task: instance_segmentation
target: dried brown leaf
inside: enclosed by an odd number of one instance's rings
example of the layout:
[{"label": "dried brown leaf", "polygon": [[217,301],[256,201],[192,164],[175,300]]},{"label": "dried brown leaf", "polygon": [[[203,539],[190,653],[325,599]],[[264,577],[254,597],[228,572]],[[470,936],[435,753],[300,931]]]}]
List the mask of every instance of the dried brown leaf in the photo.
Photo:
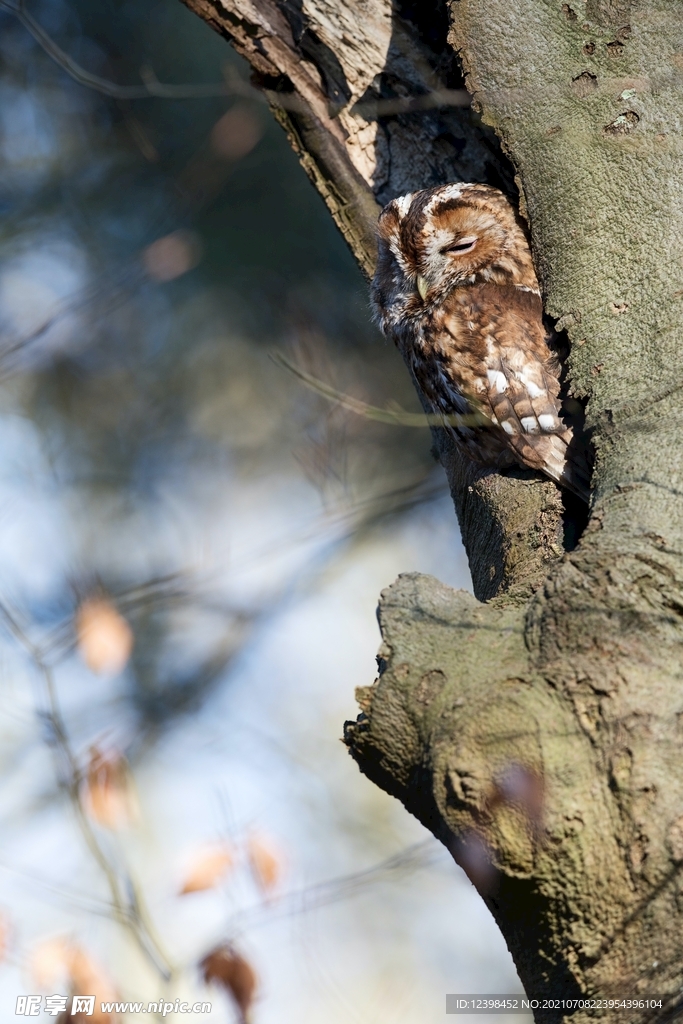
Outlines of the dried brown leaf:
[{"label": "dried brown leaf", "polygon": [[130,657],[134,642],[132,630],[126,621],[109,601],[103,598],[90,598],[82,603],[76,615],[76,629],[79,651],[87,666],[96,674],[115,675],[122,671]]},{"label": "dried brown leaf", "polygon": [[88,1021],[93,1022],[97,1021],[107,1024],[114,1018],[109,1014],[103,1014],[99,1009],[100,1001],[110,1002],[117,999],[117,992],[102,968],[81,947],[74,945],[71,949],[69,961],[70,985],[71,991],[77,994],[89,995],[96,994],[96,1005],[95,1016],[88,1017]]},{"label": "dried brown leaf", "polygon": [[230,162],[237,161],[247,155],[259,142],[263,134],[263,129],[257,116],[246,106],[242,104],[236,104],[216,122],[211,132],[210,143],[212,151],[218,156]]},{"label": "dried brown leaf", "polygon": [[102,1012],[101,1001],[108,1002],[118,999],[116,990],[100,965],[76,943],[63,935],[40,942],[34,949],[30,958],[30,969],[33,980],[39,989],[49,990],[63,984],[71,994],[96,996],[94,1014],[71,1014],[71,997],[66,1015],[61,1018],[66,1023],[85,1024],[115,1024],[118,1015]]},{"label": "dried brown leaf", "polygon": [[243,957],[229,943],[212,950],[202,961],[200,965],[205,982],[220,984],[231,996],[240,1012],[241,1024],[248,1024],[257,984],[256,973],[247,960]]},{"label": "dried brown leaf", "polygon": [[204,847],[196,852],[190,863],[180,891],[180,895],[210,889],[217,885],[234,863],[234,853],[227,845],[214,845]]},{"label": "dried brown leaf", "polygon": [[158,239],[145,248],[142,253],[142,262],[149,276],[153,279],[160,282],[166,282],[176,279],[194,268],[201,260],[201,246],[198,238],[192,231],[178,230]]},{"label": "dried brown leaf", "polygon": [[128,764],[124,756],[116,752],[103,753],[98,747],[93,746],[90,751],[90,757],[82,788],[82,804],[88,815],[100,824],[111,829],[118,829],[136,821],[139,816],[139,810]]},{"label": "dried brown leaf", "polygon": [[247,842],[247,854],[250,867],[255,880],[264,894],[268,895],[272,893],[281,878],[283,867],[283,859],[270,840],[259,834],[251,834]]},{"label": "dried brown leaf", "polygon": [[6,959],[9,949],[12,937],[12,924],[9,916],[5,911],[0,911],[0,963]]},{"label": "dried brown leaf", "polygon": [[38,988],[46,990],[55,986],[58,982],[67,978],[69,974],[69,953],[70,945],[69,940],[64,937],[57,937],[41,941],[35,946],[29,957],[29,969],[32,979]]}]

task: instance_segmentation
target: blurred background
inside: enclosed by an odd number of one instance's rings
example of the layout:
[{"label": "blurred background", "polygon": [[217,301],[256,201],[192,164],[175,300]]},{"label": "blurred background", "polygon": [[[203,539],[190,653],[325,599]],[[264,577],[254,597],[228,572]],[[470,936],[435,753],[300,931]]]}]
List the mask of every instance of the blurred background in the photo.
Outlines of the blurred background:
[{"label": "blurred background", "polygon": [[[13,1020],[18,994],[76,992],[126,1000],[210,1000],[213,1010],[175,1019],[264,1024],[423,1024],[444,1018],[445,993],[521,991],[504,942],[473,888],[442,847],[400,807],[361,776],[340,741],[344,718],[355,718],[354,686],[371,683],[379,637],[374,614],[379,592],[402,571],[425,571],[458,588],[471,585],[452,507],[426,431],[376,423],[322,397],[272,358],[274,352],[339,391],[374,405],[419,409],[402,361],[371,324],[367,287],[312,186],[232,50],[176,0],[0,0],[0,697],[3,712],[0,739],[0,1007]],[[127,1012],[126,1022],[156,1018]]]}]

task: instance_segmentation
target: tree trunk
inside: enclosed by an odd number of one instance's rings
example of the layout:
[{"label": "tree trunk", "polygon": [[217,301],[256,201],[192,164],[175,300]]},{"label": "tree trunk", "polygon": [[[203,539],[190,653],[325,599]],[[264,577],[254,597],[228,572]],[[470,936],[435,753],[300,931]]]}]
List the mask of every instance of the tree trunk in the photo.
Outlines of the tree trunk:
[{"label": "tree trunk", "polygon": [[[678,346],[683,324],[683,183],[680,132],[683,85],[683,5],[667,0],[453,0],[449,7],[435,0],[184,0],[247,57],[277,117],[367,275],[374,262],[374,224],[379,206],[397,194],[451,180],[487,181],[514,195],[527,219],[547,312],[569,336],[568,376],[573,395],[586,402],[586,426],[595,450],[594,492],[587,528],[571,551],[568,510],[554,485],[526,472],[501,477],[465,463],[437,431],[472,571],[477,599],[420,575],[403,576],[381,596],[380,679],[357,692],[363,714],[345,730],[351,752],[367,776],[396,796],[450,848],[485,898],[507,940],[528,995],[538,999],[662,999],[662,1008],[603,1009],[601,1020],[662,1021],[680,1003],[683,983],[683,418]],[[560,1021],[571,1014],[563,1007],[537,1011],[538,1021]],[[462,67],[475,109],[462,105]],[[570,1017],[578,1024],[599,1012],[581,1008]]]}]

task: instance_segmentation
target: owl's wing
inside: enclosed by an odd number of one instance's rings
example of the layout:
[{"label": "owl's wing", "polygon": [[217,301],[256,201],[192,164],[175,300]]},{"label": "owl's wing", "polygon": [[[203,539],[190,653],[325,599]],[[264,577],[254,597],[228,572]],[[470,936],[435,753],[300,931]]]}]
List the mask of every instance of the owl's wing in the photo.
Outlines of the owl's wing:
[{"label": "owl's wing", "polygon": [[[509,436],[560,433],[567,429],[560,416],[558,367],[548,347],[540,312],[540,300],[514,289],[486,289],[479,302],[467,306],[443,311],[442,327],[453,340],[447,347],[447,368],[450,376],[481,408],[483,412]],[[492,291],[495,297],[495,304],[486,300]]]},{"label": "owl's wing", "polygon": [[442,326],[453,340],[447,358],[449,375],[489,419],[492,425],[505,431],[507,445],[521,463],[541,471],[585,497],[587,486],[587,471],[569,448],[573,434],[561,418],[559,366],[547,343],[540,300],[536,295],[513,289],[492,286],[482,290],[483,294],[464,310],[457,307],[443,310]]}]

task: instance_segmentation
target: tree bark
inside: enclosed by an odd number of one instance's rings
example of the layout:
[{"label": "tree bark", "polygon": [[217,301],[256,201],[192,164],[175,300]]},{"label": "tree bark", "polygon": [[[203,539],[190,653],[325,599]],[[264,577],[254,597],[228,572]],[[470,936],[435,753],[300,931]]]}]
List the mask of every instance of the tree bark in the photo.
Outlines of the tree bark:
[{"label": "tree bark", "polygon": [[[449,180],[487,181],[514,194],[514,172],[548,312],[569,335],[568,379],[571,393],[586,403],[586,426],[597,456],[589,522],[577,547],[563,543],[567,517],[557,488],[526,473],[500,477],[464,463],[437,431],[437,446],[449,479],[479,600],[421,575],[402,576],[380,599],[380,677],[357,693],[363,714],[345,730],[348,746],[365,774],[398,798],[454,852],[495,915],[529,995],[535,998],[663,999],[662,1008],[606,1009],[600,1017],[621,1022],[663,1020],[680,1005],[683,982],[683,418],[678,350],[683,324],[683,186],[680,125],[683,90],[683,6],[670,0],[453,0],[450,9],[434,0],[184,0],[247,57],[300,158],[366,273],[374,261],[374,224],[379,206],[395,195]],[[589,1020],[597,1010],[539,1009],[538,1021]],[[475,109],[456,105],[463,66]]]}]

